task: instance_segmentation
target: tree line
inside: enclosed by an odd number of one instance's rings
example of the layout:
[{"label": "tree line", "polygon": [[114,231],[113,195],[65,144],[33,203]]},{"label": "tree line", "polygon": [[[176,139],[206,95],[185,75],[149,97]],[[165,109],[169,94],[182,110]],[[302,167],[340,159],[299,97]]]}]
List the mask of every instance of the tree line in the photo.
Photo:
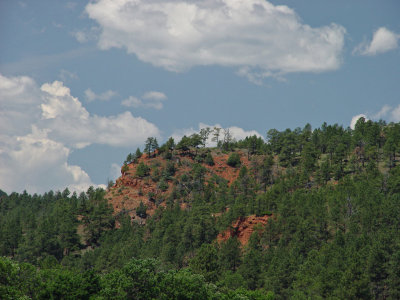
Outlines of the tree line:
[{"label": "tree line", "polygon": [[[144,148],[149,157],[162,156],[167,162],[164,167],[151,165],[151,159],[138,162],[143,153],[139,149],[130,162],[144,165],[136,176],[173,184],[172,192],[155,201],[164,201],[152,216],[146,215],[146,206],[137,210],[146,220],[146,224],[133,223],[127,211],[123,211],[116,215],[104,197],[106,191],[92,188],[78,195],[67,190],[39,195],[1,193],[0,202],[0,298],[9,299],[25,296],[29,298],[64,297],[87,299],[91,297],[106,298],[215,299],[400,299],[400,168],[398,161],[400,146],[400,123],[369,122],[361,118],[353,129],[324,124],[313,131],[308,124],[302,129],[268,130],[266,140],[256,136],[248,137],[240,141],[230,141],[230,147],[207,148],[205,144],[188,142],[193,136],[183,138],[176,144],[172,138],[157,148]],[[235,237],[217,244],[215,237],[242,216],[272,214],[265,227],[255,231],[247,245],[242,247]],[[229,185],[226,179],[207,172],[207,157],[213,159],[218,152],[229,154],[228,168],[238,169],[238,178]],[[183,156],[190,158],[185,173],[177,173],[182,162],[176,159]],[[250,160],[247,166],[241,163],[244,155]],[[183,141],[187,148],[177,146]]]}]

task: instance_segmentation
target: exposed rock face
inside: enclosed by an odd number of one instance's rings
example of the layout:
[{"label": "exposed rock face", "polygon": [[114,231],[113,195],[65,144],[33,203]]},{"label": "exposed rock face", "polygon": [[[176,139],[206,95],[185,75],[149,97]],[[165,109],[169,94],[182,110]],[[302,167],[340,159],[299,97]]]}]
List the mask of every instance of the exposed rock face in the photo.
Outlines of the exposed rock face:
[{"label": "exposed rock face", "polygon": [[256,229],[258,224],[262,231],[268,220],[271,216],[267,215],[261,216],[251,215],[249,216],[240,218],[233,223],[230,228],[221,233],[217,236],[217,240],[219,243],[228,240],[229,238],[236,237],[243,247],[247,244],[252,234]]},{"label": "exposed rock face", "polygon": [[[142,178],[136,176],[136,170],[138,165],[142,162],[150,167],[157,165],[159,169],[165,168],[167,161],[160,156],[150,157],[144,154],[137,162],[128,164],[128,169],[123,172],[120,178],[117,179],[115,185],[108,190],[106,197],[114,209],[115,215],[124,210],[127,211],[132,218],[142,222],[144,221],[136,215],[135,211],[142,201],[147,208],[147,214],[153,215],[158,206],[165,206],[165,201],[173,190],[175,182],[185,173],[190,173],[192,166],[195,162],[190,157],[186,156],[175,155],[173,160],[176,167],[176,173],[167,183],[169,188],[162,190],[158,187],[158,182],[151,179],[154,177],[154,168],[151,168],[150,175]],[[206,179],[215,174],[227,180],[229,185],[237,179],[240,168],[233,168],[226,164],[229,154],[220,153],[213,151],[212,156],[215,164],[211,166],[203,163],[202,165],[207,169]],[[241,164],[249,167],[249,161],[246,155],[241,155]],[[181,203],[181,208],[185,209],[188,203]]]}]

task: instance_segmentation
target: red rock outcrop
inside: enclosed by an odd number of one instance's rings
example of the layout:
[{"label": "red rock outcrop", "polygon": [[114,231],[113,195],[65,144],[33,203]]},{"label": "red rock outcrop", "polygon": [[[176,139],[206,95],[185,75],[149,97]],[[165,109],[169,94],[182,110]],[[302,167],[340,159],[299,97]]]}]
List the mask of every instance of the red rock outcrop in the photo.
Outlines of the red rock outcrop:
[{"label": "red rock outcrop", "polygon": [[260,230],[263,230],[265,225],[266,225],[268,220],[271,216],[267,215],[261,216],[251,215],[249,216],[240,218],[233,223],[228,229],[221,233],[217,235],[217,240],[219,243],[228,240],[229,238],[236,237],[243,247],[247,244],[252,234],[256,229],[258,224],[261,227]]},{"label": "red rock outcrop", "polygon": [[[106,196],[108,200],[113,207],[116,214],[124,210],[128,211],[133,220],[138,218],[135,213],[136,208],[140,205],[140,202],[147,206],[147,213],[151,216],[159,205],[164,206],[165,200],[171,192],[173,188],[173,181],[168,181],[168,190],[162,191],[157,187],[158,183],[153,181],[150,177],[139,178],[135,175],[138,164],[142,162],[149,166],[156,164],[161,168],[166,167],[167,161],[160,156],[150,157],[144,154],[137,162],[128,164],[128,169],[123,172],[120,178],[117,179],[115,185],[108,190]],[[239,174],[239,168],[233,168],[226,164],[230,154],[226,154],[215,151],[212,154],[215,164],[211,166],[204,164],[203,165],[208,171],[206,175],[206,179],[215,174],[227,180],[229,185],[235,181]],[[177,169],[174,178],[178,178],[183,174],[191,171],[191,166],[194,162],[190,157],[177,155],[176,154],[175,159]],[[242,165],[249,167],[249,161],[246,155],[242,154],[241,159]],[[181,204],[182,209],[186,208],[187,204]],[[154,199],[150,199],[149,194],[154,195]]]}]

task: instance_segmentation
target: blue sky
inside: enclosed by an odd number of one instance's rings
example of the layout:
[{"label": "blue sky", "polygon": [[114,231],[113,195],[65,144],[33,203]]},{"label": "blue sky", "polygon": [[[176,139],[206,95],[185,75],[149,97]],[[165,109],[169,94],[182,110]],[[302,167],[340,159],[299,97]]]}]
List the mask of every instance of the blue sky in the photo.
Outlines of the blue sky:
[{"label": "blue sky", "polygon": [[2,0],[0,6],[0,187],[7,192],[16,191],[42,192],[68,187],[75,190],[84,190],[90,185],[100,185],[117,176],[119,168],[128,153],[143,145],[147,136],[157,136],[160,141],[192,133],[207,125],[228,128],[239,139],[250,133],[265,136],[267,130],[303,127],[307,122],[318,128],[323,122],[347,125],[361,114],[372,120],[400,121],[400,5],[399,1],[308,1],[218,0],[196,1],[173,0],[65,1],[16,1]]}]

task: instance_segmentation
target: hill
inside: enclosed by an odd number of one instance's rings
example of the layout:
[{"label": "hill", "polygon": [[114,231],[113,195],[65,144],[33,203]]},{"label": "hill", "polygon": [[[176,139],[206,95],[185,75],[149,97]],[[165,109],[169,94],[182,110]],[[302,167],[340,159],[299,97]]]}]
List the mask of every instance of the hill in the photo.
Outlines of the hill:
[{"label": "hill", "polygon": [[[121,177],[106,190],[92,188],[78,195],[67,190],[40,195],[16,194],[2,195],[0,201],[0,254],[9,258],[0,260],[2,276],[20,288],[0,291],[12,291],[17,295],[39,295],[39,290],[48,291],[64,282],[68,282],[62,295],[70,295],[71,291],[78,291],[82,294],[106,298],[124,298],[134,295],[185,299],[192,297],[187,293],[192,290],[205,299],[398,299],[400,295],[400,172],[400,123],[369,122],[361,118],[353,129],[324,124],[313,130],[308,124],[302,129],[268,130],[266,141],[256,136],[233,142],[228,131],[221,135],[213,148],[206,148],[207,134],[215,136],[213,130],[207,130],[175,142],[172,138],[159,147],[156,138],[147,139],[143,152],[130,153],[121,169]],[[29,271],[32,276],[26,276],[16,269]],[[41,282],[46,288],[32,291]],[[36,283],[30,283],[27,278],[34,278]],[[56,278],[70,278],[63,281]]]}]

